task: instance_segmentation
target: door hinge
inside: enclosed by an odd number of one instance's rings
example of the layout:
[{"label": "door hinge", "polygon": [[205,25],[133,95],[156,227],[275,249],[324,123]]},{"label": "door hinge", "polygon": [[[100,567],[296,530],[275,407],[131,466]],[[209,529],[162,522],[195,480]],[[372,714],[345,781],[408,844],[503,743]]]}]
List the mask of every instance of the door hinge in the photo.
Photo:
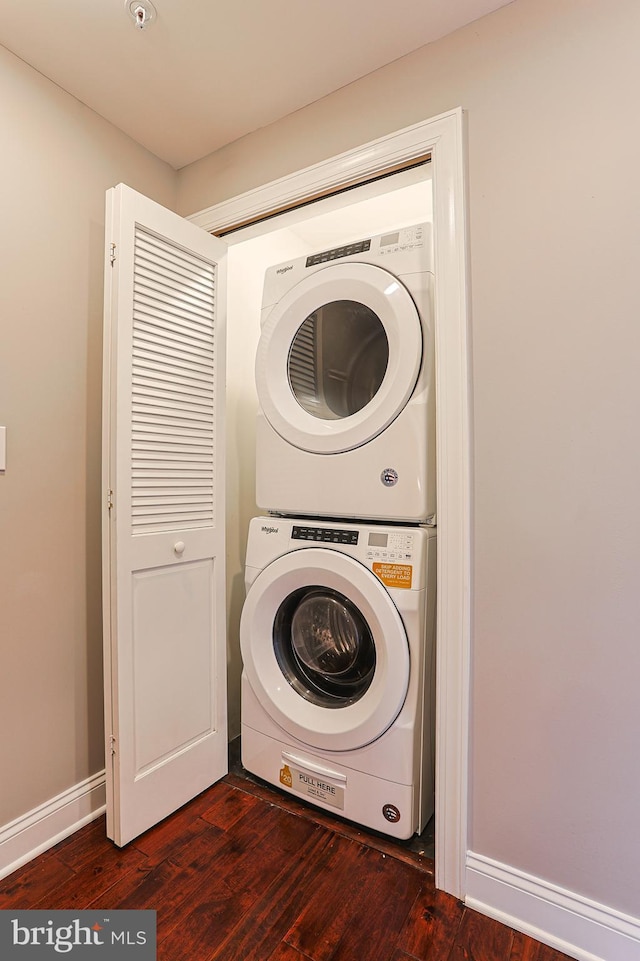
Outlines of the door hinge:
[{"label": "door hinge", "polygon": [[108,512],[112,510],[114,505],[113,496],[113,490],[109,489],[108,491],[107,489],[107,506]]},{"label": "door hinge", "polygon": [[114,735],[110,735],[110,753],[113,757],[116,753],[116,739]]},{"label": "door hinge", "polygon": [[111,266],[113,266],[115,262],[116,258],[116,244],[112,242],[110,245],[110,260]]}]

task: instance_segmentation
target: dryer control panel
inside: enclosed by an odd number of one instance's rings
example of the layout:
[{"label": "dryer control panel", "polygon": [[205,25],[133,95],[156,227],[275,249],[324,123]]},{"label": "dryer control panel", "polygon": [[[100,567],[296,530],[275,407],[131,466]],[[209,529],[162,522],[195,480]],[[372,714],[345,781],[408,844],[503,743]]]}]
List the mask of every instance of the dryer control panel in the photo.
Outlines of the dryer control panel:
[{"label": "dryer control panel", "polygon": [[367,251],[371,248],[371,240],[364,240],[308,256],[305,263],[306,267],[314,266]]},{"label": "dryer control panel", "polygon": [[379,251],[381,255],[394,254],[424,247],[425,239],[425,230],[423,225],[417,225],[415,226],[401,229],[385,235],[379,238]]}]

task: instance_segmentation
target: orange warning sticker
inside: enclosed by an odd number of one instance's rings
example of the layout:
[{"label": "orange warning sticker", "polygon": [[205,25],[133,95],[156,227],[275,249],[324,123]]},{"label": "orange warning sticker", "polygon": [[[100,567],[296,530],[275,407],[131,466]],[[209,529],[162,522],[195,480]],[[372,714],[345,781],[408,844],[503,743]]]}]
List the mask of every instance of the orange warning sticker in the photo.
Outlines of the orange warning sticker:
[{"label": "orange warning sticker", "polygon": [[284,785],[288,787],[292,787],[293,781],[291,771],[288,765],[285,764],[280,770],[279,781]]},{"label": "orange warning sticker", "polygon": [[410,589],[412,585],[412,566],[399,564],[385,563],[373,563],[373,571],[384,584],[388,587]]}]

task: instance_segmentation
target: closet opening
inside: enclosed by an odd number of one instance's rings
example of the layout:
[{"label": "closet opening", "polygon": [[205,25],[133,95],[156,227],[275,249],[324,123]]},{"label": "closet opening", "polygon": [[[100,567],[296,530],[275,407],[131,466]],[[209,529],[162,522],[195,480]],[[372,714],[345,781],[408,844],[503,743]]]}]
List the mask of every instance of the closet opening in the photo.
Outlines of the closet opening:
[{"label": "closet opening", "polygon": [[[265,271],[272,266],[292,259],[310,256],[418,224],[433,224],[433,190],[431,157],[429,153],[408,164],[378,173],[362,182],[344,185],[214,232],[229,243],[227,290],[227,531],[228,687],[230,758],[231,769],[251,779],[254,775],[241,769],[239,746],[242,661],[240,651],[240,619],[245,598],[244,569],[250,520],[262,513],[255,498],[257,397],[254,366],[259,337]],[[410,839],[393,841],[430,859],[435,856],[435,823],[432,817],[424,829]],[[338,390],[328,373],[324,384],[327,404]],[[293,378],[294,385],[301,393],[300,375]],[[303,398],[303,408],[310,403]]]},{"label": "closet opening", "polygon": [[[468,268],[465,139],[465,117],[460,107],[438,116],[421,121],[219,202],[190,216],[189,220],[209,232],[220,233],[235,225],[248,224],[226,238],[233,259],[233,247],[260,226],[254,222],[281,209],[288,218],[291,205],[325,192],[332,192],[356,180],[364,181],[397,164],[405,164],[428,156],[434,190],[432,194],[435,249],[435,320],[436,334],[438,539],[436,781],[436,887],[461,898],[465,898],[468,844],[469,684],[471,632],[471,469],[470,364],[467,272]],[[240,603],[245,587],[237,574],[229,578],[228,591]],[[229,435],[229,442],[252,457],[251,442],[236,433]],[[240,415],[248,402],[232,385],[231,404]],[[253,497],[250,486],[236,473],[239,498]],[[228,544],[238,572],[242,544]],[[230,665],[230,686],[239,685],[239,678]]]}]

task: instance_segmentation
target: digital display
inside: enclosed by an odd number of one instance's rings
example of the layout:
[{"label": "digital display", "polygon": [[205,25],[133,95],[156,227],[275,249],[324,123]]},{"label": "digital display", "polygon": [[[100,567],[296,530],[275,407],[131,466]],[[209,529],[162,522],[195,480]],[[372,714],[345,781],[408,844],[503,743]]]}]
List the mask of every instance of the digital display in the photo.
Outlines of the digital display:
[{"label": "digital display", "polygon": [[380,240],[380,246],[384,246],[392,244],[398,244],[400,236],[398,230],[397,232],[383,236]]},{"label": "digital display", "polygon": [[386,548],[388,544],[388,533],[370,532],[368,538],[368,546],[371,547]]}]

